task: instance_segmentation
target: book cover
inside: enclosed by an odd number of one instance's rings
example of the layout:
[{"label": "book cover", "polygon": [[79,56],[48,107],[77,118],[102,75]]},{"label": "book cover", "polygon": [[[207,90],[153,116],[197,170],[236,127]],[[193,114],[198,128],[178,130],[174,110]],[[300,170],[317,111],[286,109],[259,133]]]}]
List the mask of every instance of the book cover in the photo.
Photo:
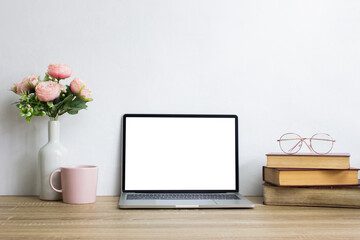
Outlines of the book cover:
[{"label": "book cover", "polygon": [[335,207],[360,208],[360,185],[352,186],[344,186],[310,187],[281,187],[269,184],[264,182],[263,186],[264,190],[264,204],[269,205],[278,205],[301,206],[312,206]]},{"label": "book cover", "polygon": [[333,169],[350,169],[350,153],[333,153],[324,155],[320,155],[312,153],[291,154],[277,153],[270,153],[266,154],[267,158],[267,167],[280,168],[310,168]]},{"label": "book cover", "polygon": [[304,153],[288,154],[281,152],[274,152],[266,154],[266,156],[322,156],[327,157],[340,156],[349,157],[351,156],[350,153],[332,153],[324,154],[308,153]]},{"label": "book cover", "polygon": [[263,180],[269,183],[279,186],[315,186],[338,185],[358,185],[358,168],[352,168],[344,170],[328,169],[310,169],[306,168],[302,169],[296,168],[271,168],[263,166]]}]

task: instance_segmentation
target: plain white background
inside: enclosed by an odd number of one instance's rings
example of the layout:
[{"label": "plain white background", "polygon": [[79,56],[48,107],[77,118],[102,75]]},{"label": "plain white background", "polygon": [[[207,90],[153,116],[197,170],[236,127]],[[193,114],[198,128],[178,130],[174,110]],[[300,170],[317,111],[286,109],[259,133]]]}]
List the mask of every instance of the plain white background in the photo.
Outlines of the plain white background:
[{"label": "plain white background", "polygon": [[279,150],[276,140],[284,132],[296,132],[305,137],[317,132],[328,132],[337,140],[333,152],[351,152],[351,165],[360,167],[360,13],[360,1],[327,0],[237,1],[203,0],[137,0],[121,1],[115,0],[95,1],[1,0],[0,5],[0,162],[0,194],[39,194],[39,185],[37,179],[37,152],[47,141],[47,118],[37,118],[28,123],[18,115],[16,107],[10,104],[17,101],[17,96],[8,90],[13,83],[32,73],[43,76],[49,63],[59,62],[69,64],[74,70],[73,75],[82,78],[93,89],[94,102],[89,103],[89,108],[75,116],[67,115],[61,118],[61,141],[69,149],[74,163],[95,164],[99,166],[98,195],[114,195],[120,193],[120,120],[123,113],[233,113],[239,115],[240,129],[240,191],[247,195],[258,195],[262,193],[261,166],[266,163],[265,153]]},{"label": "plain white background", "polygon": [[128,117],[126,121],[126,146],[125,153],[126,157],[125,166],[126,170],[125,179],[125,190],[236,190],[235,179],[235,118],[142,118]]}]

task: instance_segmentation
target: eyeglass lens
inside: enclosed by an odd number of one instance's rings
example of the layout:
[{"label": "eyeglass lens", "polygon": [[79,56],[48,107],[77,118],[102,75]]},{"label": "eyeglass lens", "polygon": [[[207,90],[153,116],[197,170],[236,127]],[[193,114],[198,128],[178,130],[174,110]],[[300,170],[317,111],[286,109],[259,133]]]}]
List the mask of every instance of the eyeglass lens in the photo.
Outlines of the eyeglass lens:
[{"label": "eyeglass lens", "polygon": [[288,153],[297,153],[300,149],[302,147],[302,143],[301,138],[298,134],[293,133],[290,133],[282,135],[279,142],[281,148],[283,152]]},{"label": "eyeglass lens", "polygon": [[333,146],[333,140],[331,136],[327,134],[323,133],[319,133],[312,136],[312,138],[310,140],[310,145],[315,152],[319,154],[325,154],[331,151],[331,150]]}]

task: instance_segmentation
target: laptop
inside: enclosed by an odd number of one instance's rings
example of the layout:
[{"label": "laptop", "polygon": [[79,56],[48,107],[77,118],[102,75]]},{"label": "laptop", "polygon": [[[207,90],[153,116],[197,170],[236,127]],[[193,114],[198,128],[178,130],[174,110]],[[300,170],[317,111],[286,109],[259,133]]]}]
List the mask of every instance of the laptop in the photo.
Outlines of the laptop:
[{"label": "laptop", "polygon": [[248,200],[239,193],[238,130],[238,117],[234,115],[205,115],[183,114],[125,114],[123,118],[122,181],[122,191],[119,202],[119,208],[253,208],[254,204]]}]

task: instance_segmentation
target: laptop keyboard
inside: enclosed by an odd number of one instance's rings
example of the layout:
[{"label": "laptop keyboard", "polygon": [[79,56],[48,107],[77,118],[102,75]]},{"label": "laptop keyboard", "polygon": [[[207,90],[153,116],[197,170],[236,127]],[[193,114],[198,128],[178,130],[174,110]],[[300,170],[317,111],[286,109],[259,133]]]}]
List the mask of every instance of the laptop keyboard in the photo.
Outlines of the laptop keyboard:
[{"label": "laptop keyboard", "polygon": [[189,193],[183,194],[185,193],[137,193],[135,194],[128,194],[127,196],[127,200],[236,200],[241,199],[235,194],[204,194],[194,193],[196,194]]}]

